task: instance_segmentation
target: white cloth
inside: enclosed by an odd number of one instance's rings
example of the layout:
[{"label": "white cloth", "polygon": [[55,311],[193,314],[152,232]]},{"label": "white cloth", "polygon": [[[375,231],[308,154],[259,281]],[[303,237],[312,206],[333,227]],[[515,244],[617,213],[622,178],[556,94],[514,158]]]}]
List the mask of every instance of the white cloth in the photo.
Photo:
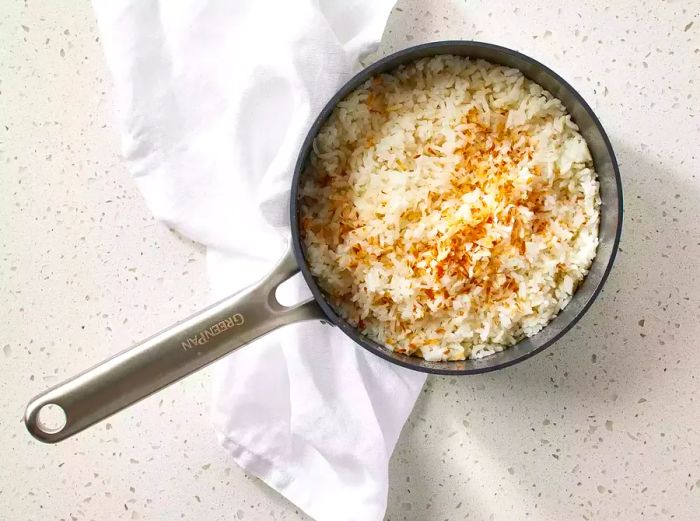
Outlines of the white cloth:
[{"label": "white cloth", "polygon": [[[102,41],[113,78],[124,153],[128,166],[154,214],[179,232],[207,246],[210,278],[216,298],[231,293],[265,274],[281,254],[288,231],[288,202],[291,174],[303,136],[324,104],[357,67],[359,58],[376,47],[394,0],[162,0],[94,0]],[[383,518],[386,505],[388,462],[398,436],[424,381],[424,376],[392,365],[358,348],[338,330],[313,322],[281,329],[219,362],[214,388],[213,420],[221,442],[240,465],[266,482],[319,521],[375,521]],[[298,297],[308,291],[298,279],[287,290]]]}]

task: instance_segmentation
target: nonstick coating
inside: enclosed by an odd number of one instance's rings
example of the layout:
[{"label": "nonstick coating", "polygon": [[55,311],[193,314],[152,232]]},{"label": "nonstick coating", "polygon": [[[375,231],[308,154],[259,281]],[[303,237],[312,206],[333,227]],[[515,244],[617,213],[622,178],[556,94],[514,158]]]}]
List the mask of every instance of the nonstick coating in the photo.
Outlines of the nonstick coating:
[{"label": "nonstick coating", "polygon": [[[293,177],[290,206],[292,243],[295,257],[305,280],[329,320],[365,349],[391,362],[418,371],[441,374],[477,374],[503,368],[526,359],[550,346],[570,330],[589,308],[600,292],[613,264],[621,234],[623,205],[621,180],[617,163],[610,142],[599,121],[587,103],[567,82],[546,66],[523,54],[500,46],[470,41],[440,41],[411,47],[386,57],[364,69],[345,84],[327,104],[314,122],[301,148]],[[441,54],[451,54],[484,59],[494,63],[519,69],[526,77],[542,86],[562,101],[588,144],[600,182],[601,214],[598,251],[588,274],[568,305],[539,333],[499,353],[477,360],[432,362],[416,357],[396,353],[366,337],[340,317],[328,303],[310,271],[304,255],[299,231],[298,206],[298,192],[301,177],[315,137],[339,101],[374,75],[390,71],[399,65],[421,58]]]}]

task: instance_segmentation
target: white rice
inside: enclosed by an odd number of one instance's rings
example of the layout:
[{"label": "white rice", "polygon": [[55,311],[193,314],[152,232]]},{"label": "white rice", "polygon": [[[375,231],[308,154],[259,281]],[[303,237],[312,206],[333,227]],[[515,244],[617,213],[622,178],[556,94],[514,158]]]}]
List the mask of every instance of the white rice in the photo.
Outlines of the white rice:
[{"label": "white rice", "polygon": [[435,361],[477,358],[497,352],[541,330],[568,302],[589,268],[597,249],[600,199],[598,183],[588,148],[560,101],[516,70],[455,56],[425,58],[369,80],[340,103],[317,136],[301,188],[301,227],[306,256],[311,270],[337,312],[366,335],[396,351]]}]

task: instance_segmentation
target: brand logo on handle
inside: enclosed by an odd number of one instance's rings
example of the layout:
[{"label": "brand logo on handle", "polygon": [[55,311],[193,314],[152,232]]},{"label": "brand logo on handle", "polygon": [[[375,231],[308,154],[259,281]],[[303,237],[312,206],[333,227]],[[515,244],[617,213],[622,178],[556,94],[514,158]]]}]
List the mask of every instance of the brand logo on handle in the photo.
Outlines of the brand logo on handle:
[{"label": "brand logo on handle", "polygon": [[182,342],[181,345],[184,351],[190,350],[196,347],[204,345],[211,339],[228,330],[238,326],[242,326],[245,322],[243,315],[239,313],[236,313],[204,330],[200,333]]}]

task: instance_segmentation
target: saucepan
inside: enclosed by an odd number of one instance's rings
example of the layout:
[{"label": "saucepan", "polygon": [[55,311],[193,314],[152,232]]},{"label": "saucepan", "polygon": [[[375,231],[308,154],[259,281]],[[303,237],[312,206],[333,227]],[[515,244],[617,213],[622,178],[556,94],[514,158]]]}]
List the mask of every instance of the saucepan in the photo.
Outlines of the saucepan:
[{"label": "saucepan", "polygon": [[[319,320],[338,328],[368,351],[393,363],[417,371],[449,375],[465,375],[497,370],[527,359],[556,342],[582,317],[600,292],[613,264],[621,233],[622,215],[622,186],[617,163],[610,143],[599,121],[587,103],[568,83],[550,69],[537,61],[516,51],[490,44],[467,41],[440,41],[411,47],[386,57],[364,69],[346,83],[326,105],[311,127],[299,153],[291,185],[290,204],[291,238],[288,250],[273,270],[262,280],[180,322],[164,331],[33,398],[26,408],[25,422],[30,433],[41,441],[53,443],[67,438],[173,383],[270,332],[288,324],[302,321]],[[314,138],[339,101],[375,74],[391,71],[399,65],[416,59],[439,54],[453,54],[483,59],[520,70],[526,77],[540,84],[563,102],[588,144],[600,182],[601,208],[598,252],[588,274],[567,306],[542,331],[506,350],[483,358],[458,361],[434,362],[394,352],[364,336],[336,313],[327,301],[309,269],[300,238],[298,210],[299,185]],[[300,270],[314,298],[290,307],[280,304],[275,297],[277,287]],[[41,418],[44,407],[63,411],[62,425],[50,426]]]}]

